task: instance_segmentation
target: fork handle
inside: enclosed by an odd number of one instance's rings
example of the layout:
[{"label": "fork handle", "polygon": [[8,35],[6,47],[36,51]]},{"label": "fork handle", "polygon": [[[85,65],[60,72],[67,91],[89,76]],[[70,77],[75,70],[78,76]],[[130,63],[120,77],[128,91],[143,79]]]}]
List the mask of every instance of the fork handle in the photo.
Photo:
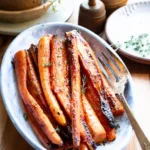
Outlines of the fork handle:
[{"label": "fork handle", "polygon": [[119,97],[122,102],[123,105],[129,119],[134,130],[138,140],[141,146],[142,150],[150,150],[150,143],[148,139],[140,127],[131,110],[129,107],[129,106],[124,95],[122,94],[120,94]]}]

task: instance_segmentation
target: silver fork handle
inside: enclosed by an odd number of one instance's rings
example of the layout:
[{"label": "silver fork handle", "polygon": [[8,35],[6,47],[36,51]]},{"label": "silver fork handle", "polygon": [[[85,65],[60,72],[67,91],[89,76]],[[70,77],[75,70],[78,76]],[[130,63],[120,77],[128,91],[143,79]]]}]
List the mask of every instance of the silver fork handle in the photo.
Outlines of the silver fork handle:
[{"label": "silver fork handle", "polygon": [[148,139],[140,127],[131,110],[129,107],[129,106],[124,95],[122,94],[120,94],[119,97],[122,102],[123,105],[129,119],[134,130],[138,140],[141,146],[142,150],[150,150],[150,143]]}]

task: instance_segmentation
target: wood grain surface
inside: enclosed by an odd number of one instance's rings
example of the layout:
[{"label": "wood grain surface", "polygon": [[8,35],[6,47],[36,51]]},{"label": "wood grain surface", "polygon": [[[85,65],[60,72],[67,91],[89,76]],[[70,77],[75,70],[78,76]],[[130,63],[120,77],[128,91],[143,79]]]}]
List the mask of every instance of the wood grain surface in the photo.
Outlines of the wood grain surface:
[{"label": "wood grain surface", "polygon": [[[135,117],[136,115],[138,121],[143,129],[145,133],[148,137],[150,140],[150,121],[149,117],[150,111],[150,66],[148,65],[144,65],[136,63],[123,57],[122,57],[130,72],[132,76],[134,82],[135,88],[134,86],[136,99],[136,104]],[[22,137],[17,131],[10,120],[7,114],[3,104],[2,98],[0,96],[0,150],[33,150],[33,149]],[[11,36],[0,35],[0,65],[4,53],[7,48],[11,42],[14,38],[15,37]],[[134,133],[133,132],[133,136],[129,144],[125,150],[141,150],[140,146]],[[72,23],[77,24],[78,16],[78,12],[79,4],[80,0],[77,0],[77,2],[75,10],[72,16],[68,21],[68,22]],[[129,2],[134,2],[140,0],[129,0]]]}]

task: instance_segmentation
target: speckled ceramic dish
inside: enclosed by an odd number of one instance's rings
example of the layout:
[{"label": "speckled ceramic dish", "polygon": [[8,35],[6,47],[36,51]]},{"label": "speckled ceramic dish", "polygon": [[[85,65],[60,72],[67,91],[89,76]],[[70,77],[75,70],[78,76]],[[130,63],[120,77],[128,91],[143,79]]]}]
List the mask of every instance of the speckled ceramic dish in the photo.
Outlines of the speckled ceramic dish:
[{"label": "speckled ceramic dish", "polygon": [[[37,138],[30,125],[28,121],[26,121],[23,117],[23,111],[24,113],[22,102],[20,97],[18,93],[18,87],[17,89],[16,79],[13,66],[11,62],[12,62],[15,53],[19,50],[24,49],[28,49],[32,43],[37,44],[40,38],[44,35],[49,33],[63,35],[65,31],[69,31],[74,29],[78,29],[94,50],[98,50],[101,51],[100,47],[103,45],[109,49],[120,59],[118,55],[114,53],[110,46],[103,40],[95,34],[92,32],[84,28],[79,26],[66,23],[50,23],[52,24],[48,24],[38,25],[28,29],[23,32],[15,38],[6,51],[2,62],[1,71],[1,87],[2,97],[7,111],[11,120],[18,131],[24,138],[34,149],[41,150],[45,150],[45,149],[42,145]],[[117,136],[116,140],[110,143],[106,143],[106,145],[104,146],[98,146],[97,150],[122,150],[125,148],[129,141],[132,135],[132,129],[130,124],[125,113],[120,117],[116,119],[118,119],[118,123],[120,127],[117,131]],[[133,111],[134,111],[134,107],[133,90],[132,80],[129,73],[129,81],[127,86],[126,89],[125,95],[128,102]]]},{"label": "speckled ceramic dish", "polygon": [[105,31],[107,38],[108,39],[110,43],[115,45],[119,42],[121,46],[121,47],[118,52],[132,60],[141,63],[146,64],[150,64],[150,55],[148,58],[140,56],[135,52],[132,51],[132,49],[128,50],[123,46],[124,42],[129,40],[132,37],[130,36],[135,36],[143,34],[150,34],[150,10],[150,1],[141,1],[141,2],[130,4],[123,7],[115,11],[108,19],[105,27]]}]

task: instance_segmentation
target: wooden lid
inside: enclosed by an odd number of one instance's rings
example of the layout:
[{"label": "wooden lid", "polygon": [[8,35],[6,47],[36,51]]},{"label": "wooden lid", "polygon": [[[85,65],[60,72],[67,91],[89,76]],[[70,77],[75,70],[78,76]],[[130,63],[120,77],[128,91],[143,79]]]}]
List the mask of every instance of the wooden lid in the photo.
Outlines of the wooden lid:
[{"label": "wooden lid", "polygon": [[96,5],[94,6],[89,6],[89,5],[88,1],[84,1],[80,6],[80,10],[82,10],[82,15],[85,15],[89,17],[86,19],[90,18],[94,18],[92,19],[96,18],[100,18],[104,17],[106,12],[105,7],[105,5],[103,4],[104,3],[98,0],[96,0]]}]

